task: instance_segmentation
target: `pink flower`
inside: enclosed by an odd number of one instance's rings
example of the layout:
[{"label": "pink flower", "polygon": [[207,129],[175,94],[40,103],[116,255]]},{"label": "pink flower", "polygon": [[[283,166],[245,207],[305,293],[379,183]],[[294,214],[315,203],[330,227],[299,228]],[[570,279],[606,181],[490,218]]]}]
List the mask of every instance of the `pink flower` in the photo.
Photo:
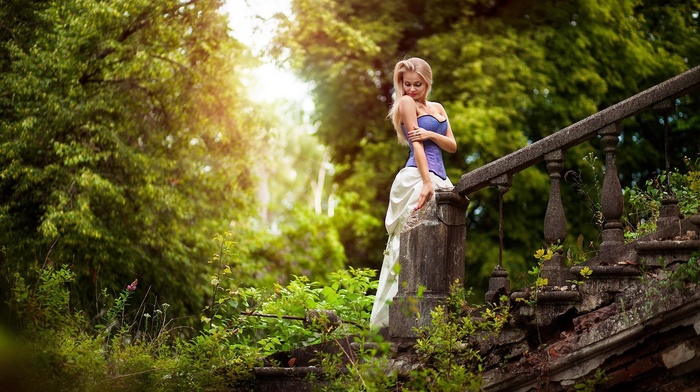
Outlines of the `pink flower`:
[{"label": "pink flower", "polygon": [[132,283],[127,286],[127,290],[132,292],[135,291],[138,283],[138,279],[135,279]]}]

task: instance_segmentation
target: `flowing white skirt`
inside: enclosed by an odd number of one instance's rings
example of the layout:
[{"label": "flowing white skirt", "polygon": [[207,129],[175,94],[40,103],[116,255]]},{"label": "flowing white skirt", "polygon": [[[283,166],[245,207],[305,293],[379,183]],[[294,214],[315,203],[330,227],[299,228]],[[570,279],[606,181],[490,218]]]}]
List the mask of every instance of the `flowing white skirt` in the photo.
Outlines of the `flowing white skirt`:
[{"label": "flowing white skirt", "polygon": [[[423,183],[418,169],[414,167],[405,167],[397,174],[392,185],[390,193],[390,199],[385,220],[385,226],[389,236],[384,254],[383,264],[380,273],[376,296],[370,319],[370,327],[379,327],[388,326],[389,318],[389,305],[398,291],[398,267],[397,262],[399,257],[400,243],[400,233],[406,221],[417,205]],[[449,178],[444,180],[431,172],[430,176],[435,189],[452,188],[453,186]]]}]

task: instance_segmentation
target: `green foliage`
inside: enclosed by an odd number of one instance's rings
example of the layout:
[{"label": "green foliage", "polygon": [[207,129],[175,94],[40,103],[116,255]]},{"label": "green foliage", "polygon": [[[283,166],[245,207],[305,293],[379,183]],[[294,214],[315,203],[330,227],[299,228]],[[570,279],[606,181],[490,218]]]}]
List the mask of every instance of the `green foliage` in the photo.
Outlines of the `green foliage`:
[{"label": "green foliage", "polygon": [[[317,109],[312,118],[326,151],[312,139],[285,133],[291,124],[275,121],[245,98],[243,74],[257,62],[228,33],[227,20],[217,11],[221,1],[11,0],[0,3],[0,267],[2,299],[7,302],[20,344],[16,371],[52,390],[223,390],[231,383],[245,383],[266,354],[357,334],[360,344],[377,338],[365,333],[374,284],[373,271],[341,265],[377,266],[387,238],[381,225],[390,184],[405,157],[385,116],[391,99],[391,70],[395,61],[409,54],[425,57],[433,65],[435,86],[432,97],[446,106],[461,152],[445,156],[450,177],[455,181],[461,174],[538,139],[700,62],[696,3],[629,0],[613,3],[585,0],[531,2],[354,0],[293,0],[291,16],[283,20],[275,52],[313,83]],[[352,360],[334,388],[448,390],[458,382],[478,389],[480,356],[468,342],[475,333],[500,329],[508,318],[491,307],[475,309],[459,294],[448,302],[451,310],[438,309],[419,346],[426,365],[401,383],[371,347]],[[654,220],[652,200],[658,200],[665,178],[654,171],[660,160],[658,117],[639,116],[625,123],[617,158],[623,184],[647,184],[645,191],[626,192],[640,211],[630,227]],[[548,181],[543,166],[518,174],[505,198],[506,265],[514,276],[526,266],[525,254],[538,243]],[[477,286],[496,261],[497,197],[492,189],[470,197],[467,285]],[[276,184],[303,183],[337,194],[334,217],[318,215],[320,201],[302,184],[286,195],[276,194],[269,221],[253,196],[259,178],[268,174],[281,150],[288,159],[278,165],[286,170],[307,159],[309,168],[294,179],[274,172]],[[672,142],[688,147],[671,155],[672,166],[695,147],[697,102],[683,96],[670,118]],[[685,213],[697,211],[698,173],[694,164],[670,177]],[[335,169],[333,184],[312,183],[323,171],[327,154]],[[569,151],[567,164],[578,161],[596,147],[596,142]],[[566,213],[572,228],[590,220],[590,211]],[[695,263],[678,270],[680,280],[696,280]],[[583,236],[578,235],[572,261],[584,257]],[[277,131],[291,137],[278,147],[268,143]],[[218,249],[211,255],[209,238],[227,230],[232,233],[215,238]],[[138,290],[125,289],[125,282],[139,282]],[[591,198],[583,202],[598,210]]]},{"label": "green foliage", "polygon": [[[136,274],[155,291],[169,294],[168,302],[179,312],[201,308],[204,287],[196,279],[206,271],[207,239],[253,212],[248,202],[253,191],[252,156],[260,150],[259,136],[252,132],[259,121],[249,109],[239,72],[255,62],[227,32],[227,19],[217,11],[220,2],[211,0],[184,3],[171,0],[145,1],[61,1],[33,2],[16,17],[27,21],[21,25],[5,24],[0,49],[4,54],[0,72],[0,241],[9,256],[2,258],[2,274],[28,270],[45,260],[72,264],[79,295],[72,298],[90,312],[89,297],[100,291],[95,281],[116,285]],[[26,4],[2,2],[0,14],[12,15]]]},{"label": "green foliage", "polygon": [[[401,374],[399,369],[390,369],[390,363],[381,354],[386,352],[386,348],[379,339],[376,348],[368,349],[368,341],[377,343],[376,336],[362,334],[355,340],[361,348],[356,357],[346,352],[325,356],[322,362],[326,383],[318,383],[318,391],[386,391],[391,390],[414,391],[481,391],[482,381],[483,358],[477,342],[494,334],[498,334],[510,320],[508,306],[471,305],[469,299],[474,294],[455,283],[445,306],[439,306],[431,312],[431,324],[417,331],[418,337],[415,347],[415,356],[420,361],[418,366]],[[502,303],[507,303],[507,298],[502,298]]]},{"label": "green foliage", "polygon": [[561,247],[560,245],[554,245],[545,249],[540,248],[535,252],[534,256],[537,261],[537,265],[534,266],[527,272],[533,277],[534,281],[527,289],[528,297],[524,298],[516,298],[516,301],[525,303],[530,306],[537,306],[537,298],[542,289],[549,283],[547,278],[542,277],[542,272],[545,262],[549,261]]},{"label": "green foliage", "polygon": [[249,247],[250,256],[266,266],[279,282],[285,282],[291,280],[294,274],[302,274],[321,284],[326,284],[332,281],[332,272],[344,267],[347,260],[335,226],[331,223],[331,218],[324,214],[318,214],[309,208],[299,205],[291,210],[285,220],[279,224],[279,233],[267,233],[265,242],[261,242],[259,247]]},{"label": "green foliage", "polygon": [[596,372],[593,378],[585,380],[585,382],[574,384],[574,391],[579,392],[593,392],[598,391],[599,387],[603,387],[608,377],[606,376],[605,371],[599,368],[600,369],[596,369]]},{"label": "green foliage", "polygon": [[[17,326],[23,353],[21,373],[29,380],[40,380],[48,390],[83,391],[180,391],[191,390],[198,391],[221,390],[230,386],[245,386],[252,376],[252,367],[261,365],[263,358],[269,354],[327,341],[354,334],[369,336],[367,323],[374,298],[366,293],[377,288],[373,270],[338,270],[329,276],[333,283],[327,286],[310,283],[306,277],[297,277],[286,286],[277,285],[271,294],[252,287],[232,289],[229,285],[233,279],[229,265],[234,244],[219,236],[220,252],[212,263],[218,267],[218,273],[210,282],[214,288],[213,300],[202,315],[203,327],[195,333],[182,333],[174,323],[168,304],[141,304],[134,308],[131,302],[140,288],[136,279],[114,296],[103,290],[98,299],[103,308],[99,319],[86,320],[83,312],[73,310],[70,305],[70,283],[76,278],[68,267],[55,268],[50,265],[25,278],[17,275],[10,302],[21,324]],[[362,355],[374,356],[374,349],[367,349]],[[27,386],[35,389],[40,386],[31,384]]]},{"label": "green foliage", "polygon": [[[402,390],[413,391],[455,391],[460,390],[481,391],[482,381],[483,358],[476,343],[492,334],[498,334],[510,319],[509,309],[507,305],[494,306],[484,305],[471,306],[467,300],[472,293],[454,285],[449,307],[461,310],[454,313],[439,305],[431,314],[432,320],[431,325],[420,330],[416,346],[416,351],[421,361],[422,367],[411,372],[409,380],[402,383]],[[502,303],[508,303],[506,299],[502,297]]]},{"label": "green foliage", "polygon": [[[172,317],[166,314],[169,305],[163,304],[151,314],[146,312],[146,307],[143,303],[134,311],[130,310],[129,301],[137,287],[135,281],[114,299],[105,292],[101,293],[100,300],[109,306],[100,320],[86,321],[80,312],[74,312],[68,304],[70,293],[66,284],[73,280],[73,275],[66,266],[58,270],[48,267],[38,273],[35,291],[29,294],[24,279],[17,279],[12,302],[17,309],[23,309],[23,325],[19,327],[24,367],[21,371],[28,380],[35,380],[42,385],[31,383],[27,386],[33,390],[97,391],[151,391],[220,390],[231,383],[241,383],[251,377],[251,368],[261,360],[254,348],[229,342],[233,332],[204,330],[189,340],[179,339],[181,335],[172,324]],[[137,316],[128,318],[123,315],[134,312]]]},{"label": "green foliage", "polygon": [[86,330],[87,324],[80,312],[74,312],[69,305],[69,293],[67,284],[74,279],[74,275],[66,266],[56,269],[50,265],[36,272],[29,280],[35,284],[27,284],[24,278],[17,277],[16,284],[12,291],[11,305],[16,311],[23,333],[20,337],[22,357],[25,367],[17,370],[21,371],[27,387],[45,390],[95,390],[99,374],[106,372],[107,363],[99,353],[103,349],[99,339],[88,335]]},{"label": "green foliage", "polygon": [[597,157],[591,152],[582,158],[584,164],[579,171],[569,171],[564,175],[564,179],[571,182],[573,188],[579,196],[583,199],[583,203],[588,209],[592,218],[592,222],[599,231],[602,231],[604,220],[602,213],[600,197],[602,188],[602,181],[603,173],[602,166]]},{"label": "green foliage", "polygon": [[688,290],[686,284],[691,283],[696,284],[700,283],[700,264],[698,254],[694,253],[687,262],[682,264],[668,276],[668,279],[663,283],[667,286],[686,292]]},{"label": "green foliage", "polygon": [[380,391],[396,389],[397,375],[395,371],[388,371],[390,362],[386,355],[391,347],[374,332],[366,331],[355,336],[353,340],[359,349],[355,351],[344,350],[340,342],[336,341],[341,350],[336,354],[322,354],[320,363],[323,368],[322,380],[315,376],[308,379],[314,387],[314,391],[324,392],[347,391],[357,392],[364,391]]},{"label": "green foliage", "polygon": [[656,224],[664,196],[675,196],[678,201],[678,206],[682,215],[687,216],[692,215],[700,211],[700,185],[698,166],[699,158],[694,161],[686,158],[685,172],[675,168],[669,174],[663,173],[654,178],[647,180],[643,186],[635,185],[624,189],[626,217],[625,238],[631,241],[656,230]]},{"label": "green foliage", "polygon": [[[549,245],[546,249],[541,248],[536,251],[534,256],[537,261],[536,265],[531,267],[527,274],[532,276],[533,281],[526,289],[526,296],[516,298],[516,302],[522,302],[530,306],[537,306],[538,295],[549,283],[548,279],[541,275],[546,263],[552,259],[558,253],[563,253],[563,246],[558,244]],[[582,280],[568,280],[567,282],[577,285],[583,285],[586,279],[590,278],[593,272],[588,266],[581,268],[579,274]],[[571,248],[567,252],[567,260],[575,266],[586,259],[575,261],[571,259]],[[579,240],[578,247],[581,247],[580,243],[583,237],[579,236]],[[573,251],[578,254],[579,251]]]},{"label": "green foliage", "polygon": [[23,277],[16,273],[14,277],[16,282],[12,290],[12,296],[9,302],[12,309],[16,315],[21,327],[25,329],[31,334],[44,330],[62,327],[67,317],[70,321],[70,325],[76,325],[82,322],[81,315],[71,313],[69,303],[70,297],[67,285],[75,279],[75,274],[64,266],[57,270],[52,265],[48,265],[44,268],[34,272],[38,275],[36,284],[32,286],[28,285]]},{"label": "green foliage", "polygon": [[579,265],[585,262],[592,257],[597,253],[597,249],[594,247],[594,243],[592,241],[586,246],[584,246],[584,239],[583,235],[579,235],[576,240],[575,244],[567,248],[566,255],[567,266],[574,266]]},{"label": "green foliage", "polygon": [[646,189],[642,189],[637,186],[625,188],[624,193],[627,208],[629,207],[627,215],[627,223],[625,233],[625,238],[629,240],[633,240],[652,232],[656,229],[656,220],[658,216],[663,196],[663,192],[659,190],[658,186],[654,186],[654,180],[648,180],[646,183]]},{"label": "green foliage", "polygon": [[590,268],[586,266],[581,269],[580,274],[583,278],[588,278],[592,275],[592,271]]},{"label": "green foliage", "polygon": [[326,341],[334,337],[341,337],[367,328],[373,297],[365,295],[367,291],[376,287],[376,281],[371,280],[375,271],[352,269],[348,271],[338,271],[332,274],[333,284],[323,287],[303,276],[296,277],[286,286],[275,284],[274,292],[267,296],[255,289],[243,289],[225,292],[215,302],[215,311],[212,316],[202,319],[212,328],[234,328],[238,330],[234,339],[241,344],[248,344],[257,346],[261,353],[266,355]]}]

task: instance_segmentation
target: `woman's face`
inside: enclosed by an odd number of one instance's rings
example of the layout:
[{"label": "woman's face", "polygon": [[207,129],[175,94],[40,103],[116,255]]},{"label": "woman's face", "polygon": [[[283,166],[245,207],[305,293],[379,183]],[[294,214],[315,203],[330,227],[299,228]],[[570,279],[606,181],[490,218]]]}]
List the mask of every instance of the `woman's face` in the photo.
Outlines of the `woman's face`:
[{"label": "woman's face", "polygon": [[415,100],[423,100],[426,98],[427,88],[427,84],[421,76],[417,73],[413,71],[403,73],[403,84],[404,94],[409,96]]}]

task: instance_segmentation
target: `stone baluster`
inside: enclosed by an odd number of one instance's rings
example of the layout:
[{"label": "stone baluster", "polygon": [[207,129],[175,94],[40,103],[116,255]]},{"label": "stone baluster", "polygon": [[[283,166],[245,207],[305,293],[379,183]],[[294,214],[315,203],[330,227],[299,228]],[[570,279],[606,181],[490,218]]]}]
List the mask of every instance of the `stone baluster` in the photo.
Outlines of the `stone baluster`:
[{"label": "stone baluster", "polygon": [[620,133],[620,125],[617,123],[605,127],[598,131],[602,138],[602,142],[605,154],[605,169],[603,185],[601,193],[601,210],[604,220],[602,238],[603,240],[600,246],[600,254],[604,256],[611,253],[613,249],[624,244],[624,237],[622,227],[620,220],[623,214],[624,206],[624,201],[615,161],[616,148],[618,143],[618,137]]},{"label": "stone baluster", "polygon": [[[561,196],[560,187],[561,172],[563,168],[563,162],[565,158],[565,152],[562,150],[556,150],[549,153],[545,154],[544,158],[550,179],[550,188],[549,199],[544,220],[544,239],[548,245],[562,244],[565,238],[567,230],[566,220]],[[566,284],[566,280],[569,272],[565,269],[564,262],[563,249],[561,248],[556,250],[552,258],[546,262],[542,271],[542,276],[548,279],[548,284],[552,286],[561,286]]]}]

